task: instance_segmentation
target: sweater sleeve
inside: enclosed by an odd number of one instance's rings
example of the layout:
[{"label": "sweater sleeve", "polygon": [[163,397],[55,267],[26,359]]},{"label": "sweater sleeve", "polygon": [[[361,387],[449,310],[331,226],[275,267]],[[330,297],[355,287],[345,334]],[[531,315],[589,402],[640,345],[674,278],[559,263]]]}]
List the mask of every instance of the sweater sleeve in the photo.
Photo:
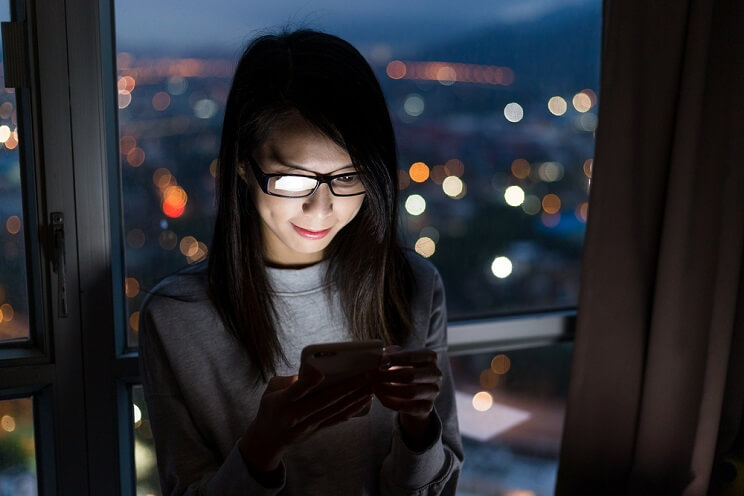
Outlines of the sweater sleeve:
[{"label": "sweater sleeve", "polygon": [[191,414],[185,403],[175,376],[170,365],[152,315],[152,310],[144,304],[140,312],[139,335],[139,363],[142,375],[143,387],[154,440],[162,494],[167,496],[186,495],[243,496],[247,495],[266,496],[278,494],[286,483],[286,472],[283,463],[281,469],[280,485],[273,488],[264,487],[252,476],[238,448],[239,438],[224,459],[207,443],[195,424]]},{"label": "sweater sleeve", "polygon": [[447,352],[447,319],[444,289],[439,273],[435,271],[432,291],[428,334],[425,343],[425,347],[437,352],[439,368],[443,374],[440,393],[435,402],[433,413],[436,429],[436,434],[431,444],[420,452],[412,451],[404,442],[398,420],[394,424],[391,449],[383,463],[380,476],[380,484],[384,494],[395,495],[455,495],[457,482],[464,457],[459,431],[456,410],[454,385]]}]

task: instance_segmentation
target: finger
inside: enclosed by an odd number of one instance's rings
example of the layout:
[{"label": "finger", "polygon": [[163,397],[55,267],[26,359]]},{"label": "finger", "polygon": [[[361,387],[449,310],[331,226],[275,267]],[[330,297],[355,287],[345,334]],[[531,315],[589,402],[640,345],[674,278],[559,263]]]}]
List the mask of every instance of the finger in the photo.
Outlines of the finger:
[{"label": "finger", "polygon": [[308,367],[305,369],[301,370],[299,377],[291,386],[287,391],[288,397],[291,401],[295,401],[303,397],[319,386],[323,382],[324,378],[323,373],[312,367]]},{"label": "finger", "polygon": [[388,354],[385,360],[390,363],[390,366],[401,365],[423,365],[437,361],[437,356],[436,352],[430,350],[422,349],[423,350],[404,351]]},{"label": "finger", "polygon": [[353,403],[328,419],[319,424],[316,429],[317,430],[337,424],[347,420],[367,408],[371,403],[373,399],[373,395],[368,395],[361,398],[360,400]]},{"label": "finger", "polygon": [[384,397],[377,397],[382,405],[392,410],[413,415],[425,415],[431,412],[434,408],[433,401],[427,400],[406,400],[398,398]]},{"label": "finger", "polygon": [[409,367],[383,371],[379,371],[375,377],[375,383],[400,383],[404,384],[411,383],[441,383],[442,377],[441,371],[435,365],[427,367]]},{"label": "finger", "polygon": [[436,384],[425,383],[423,384],[392,384],[382,383],[376,385],[374,389],[375,394],[379,397],[383,396],[405,400],[434,400],[440,393],[440,387]]},{"label": "finger", "polygon": [[360,397],[353,398],[353,400],[334,407],[325,408],[308,417],[291,429],[294,435],[301,435],[301,433],[309,433],[318,430],[322,427],[327,427],[342,422],[363,409],[372,399],[372,395],[365,394]]},{"label": "finger", "polygon": [[292,406],[295,410],[293,415],[295,423],[300,423],[324,410],[333,411],[338,411],[346,407],[346,405],[372,393],[372,387],[371,383],[366,382],[361,384],[355,384],[350,388],[346,383],[306,396],[301,401],[294,402]]},{"label": "finger", "polygon": [[293,384],[297,382],[298,376],[296,375],[292,375],[290,376],[274,376],[269,379],[266,390],[268,392],[272,392],[288,388]]}]

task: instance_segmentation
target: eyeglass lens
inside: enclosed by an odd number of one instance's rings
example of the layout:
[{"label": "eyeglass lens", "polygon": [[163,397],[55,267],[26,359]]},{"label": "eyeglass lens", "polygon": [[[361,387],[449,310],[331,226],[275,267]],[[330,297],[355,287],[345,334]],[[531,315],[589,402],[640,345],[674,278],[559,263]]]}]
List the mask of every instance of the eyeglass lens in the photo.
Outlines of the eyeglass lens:
[{"label": "eyeglass lens", "polygon": [[[295,175],[284,175],[271,177],[268,184],[268,188],[270,193],[278,195],[294,197],[301,197],[310,195],[319,183],[318,179],[312,177]],[[331,192],[335,195],[342,196],[359,194],[364,191],[363,184],[356,173],[337,177],[330,181]]]}]

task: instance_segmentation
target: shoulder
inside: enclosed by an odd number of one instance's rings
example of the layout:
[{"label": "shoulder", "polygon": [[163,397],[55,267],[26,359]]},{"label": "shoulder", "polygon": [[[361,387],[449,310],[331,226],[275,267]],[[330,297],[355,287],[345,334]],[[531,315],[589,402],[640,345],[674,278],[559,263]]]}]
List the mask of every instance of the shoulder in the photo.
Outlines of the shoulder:
[{"label": "shoulder", "polygon": [[200,262],[184,267],[162,278],[149,290],[140,307],[141,314],[158,309],[170,308],[181,303],[204,301],[208,299],[207,259]]},{"label": "shoulder", "polygon": [[417,292],[427,292],[442,287],[441,277],[437,268],[431,262],[420,255],[413,250],[408,248],[403,249],[404,256],[411,269]]}]

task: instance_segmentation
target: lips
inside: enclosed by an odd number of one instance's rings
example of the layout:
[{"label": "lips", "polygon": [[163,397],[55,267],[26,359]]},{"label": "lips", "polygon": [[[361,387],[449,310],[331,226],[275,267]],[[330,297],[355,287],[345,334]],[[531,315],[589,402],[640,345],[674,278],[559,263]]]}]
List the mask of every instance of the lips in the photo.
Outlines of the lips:
[{"label": "lips", "polygon": [[299,234],[304,238],[316,240],[321,239],[327,235],[330,232],[331,228],[325,229],[326,230],[315,231],[302,228],[292,224],[293,227],[296,231]]}]

